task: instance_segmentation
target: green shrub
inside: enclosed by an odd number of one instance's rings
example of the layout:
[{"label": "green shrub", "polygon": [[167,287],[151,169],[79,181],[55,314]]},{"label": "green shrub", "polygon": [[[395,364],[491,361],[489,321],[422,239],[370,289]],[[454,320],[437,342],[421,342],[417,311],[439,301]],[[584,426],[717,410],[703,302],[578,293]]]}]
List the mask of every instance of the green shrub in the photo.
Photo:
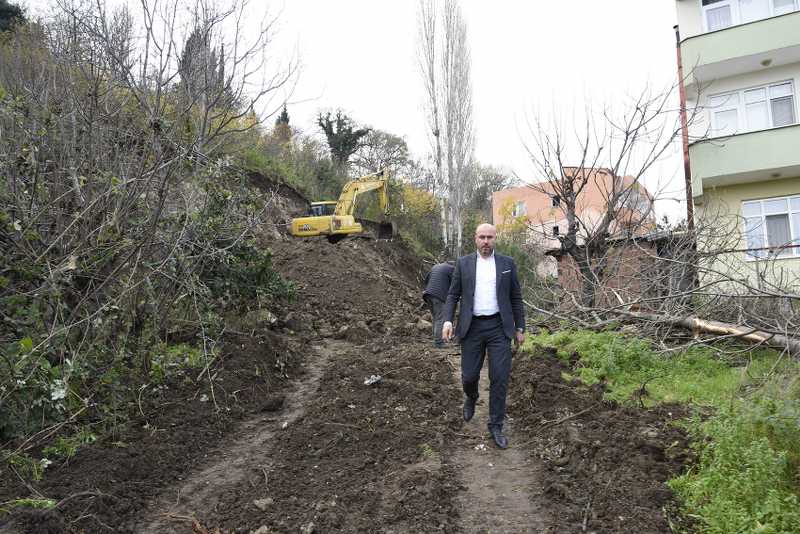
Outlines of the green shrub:
[{"label": "green shrub", "polygon": [[4,462],[8,464],[11,468],[15,469],[18,474],[23,477],[35,481],[40,481],[43,475],[45,468],[49,465],[50,461],[45,459],[37,460],[24,453],[8,452],[0,450],[0,455],[4,457]]},{"label": "green shrub", "polygon": [[[788,459],[790,452],[779,447],[765,435],[763,424],[769,424],[758,406],[755,410],[740,406],[723,410],[705,422],[695,420],[690,424],[699,458],[698,464],[687,473],[671,481],[670,485],[685,504],[686,511],[701,522],[701,531],[711,534],[758,532],[777,534],[796,534],[800,526],[800,500],[797,494],[796,480],[797,472]],[[791,446],[795,455],[800,441],[795,441]],[[794,427],[795,437],[799,430]]]},{"label": "green shrub", "polygon": [[9,512],[16,508],[22,508],[47,509],[54,508],[57,504],[55,500],[51,499],[38,499],[26,498],[24,499],[18,499],[0,504],[0,516]]},{"label": "green shrub", "polygon": [[66,460],[71,458],[76,454],[78,449],[83,445],[90,444],[97,440],[95,434],[87,429],[81,429],[75,435],[67,437],[59,437],[54,441],[53,445],[43,448],[42,453],[46,459],[58,458]]}]

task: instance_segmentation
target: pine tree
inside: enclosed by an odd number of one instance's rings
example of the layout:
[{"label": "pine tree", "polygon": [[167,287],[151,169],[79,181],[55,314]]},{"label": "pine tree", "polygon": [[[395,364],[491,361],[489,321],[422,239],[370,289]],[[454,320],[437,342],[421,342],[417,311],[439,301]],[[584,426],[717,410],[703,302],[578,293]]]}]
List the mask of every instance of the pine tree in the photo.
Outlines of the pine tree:
[{"label": "pine tree", "polygon": [[284,104],[282,111],[278,116],[275,122],[276,127],[282,124],[288,126],[290,118],[288,113],[286,104]]},{"label": "pine tree", "polygon": [[289,124],[290,120],[286,105],[285,103],[283,109],[276,119],[274,131],[274,137],[279,141],[284,144],[288,143],[291,139],[292,134]]},{"label": "pine tree", "polygon": [[25,23],[24,11],[18,5],[9,3],[8,0],[0,0],[0,32],[11,30],[15,24]]}]

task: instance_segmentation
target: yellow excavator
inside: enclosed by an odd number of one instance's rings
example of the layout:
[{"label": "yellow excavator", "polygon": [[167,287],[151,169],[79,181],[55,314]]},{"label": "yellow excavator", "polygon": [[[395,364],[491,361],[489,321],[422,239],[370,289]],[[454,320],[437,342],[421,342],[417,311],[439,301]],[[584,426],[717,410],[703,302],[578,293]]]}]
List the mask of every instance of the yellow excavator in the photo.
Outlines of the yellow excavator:
[{"label": "yellow excavator", "polygon": [[354,214],[357,199],[361,194],[377,190],[379,206],[385,216],[388,211],[388,178],[383,170],[379,172],[352,180],[345,184],[337,201],[326,201],[312,202],[307,216],[293,219],[290,228],[291,234],[296,237],[326,236],[329,241],[335,243],[348,236],[361,235],[366,235],[365,226],[379,239],[390,239],[395,234],[394,225],[390,222],[377,222],[355,219]]}]

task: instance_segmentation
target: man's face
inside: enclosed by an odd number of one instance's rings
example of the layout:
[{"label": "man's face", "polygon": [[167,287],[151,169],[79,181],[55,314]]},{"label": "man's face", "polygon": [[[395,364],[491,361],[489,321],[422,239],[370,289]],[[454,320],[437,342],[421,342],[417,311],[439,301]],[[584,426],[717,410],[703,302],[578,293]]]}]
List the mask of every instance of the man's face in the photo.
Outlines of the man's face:
[{"label": "man's face", "polygon": [[494,227],[490,225],[480,225],[476,231],[475,238],[476,247],[480,255],[485,258],[492,255],[494,249],[496,238],[496,231]]}]

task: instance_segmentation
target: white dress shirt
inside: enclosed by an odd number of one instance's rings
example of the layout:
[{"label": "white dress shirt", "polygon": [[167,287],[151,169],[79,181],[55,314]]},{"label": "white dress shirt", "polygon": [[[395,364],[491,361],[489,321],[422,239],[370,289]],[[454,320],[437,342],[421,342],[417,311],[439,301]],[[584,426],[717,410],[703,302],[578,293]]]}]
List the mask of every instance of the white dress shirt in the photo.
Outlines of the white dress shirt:
[{"label": "white dress shirt", "polygon": [[483,258],[478,252],[476,263],[476,269],[475,290],[473,306],[473,316],[484,316],[493,315],[500,312],[497,298],[495,257],[493,252],[489,258]]}]

